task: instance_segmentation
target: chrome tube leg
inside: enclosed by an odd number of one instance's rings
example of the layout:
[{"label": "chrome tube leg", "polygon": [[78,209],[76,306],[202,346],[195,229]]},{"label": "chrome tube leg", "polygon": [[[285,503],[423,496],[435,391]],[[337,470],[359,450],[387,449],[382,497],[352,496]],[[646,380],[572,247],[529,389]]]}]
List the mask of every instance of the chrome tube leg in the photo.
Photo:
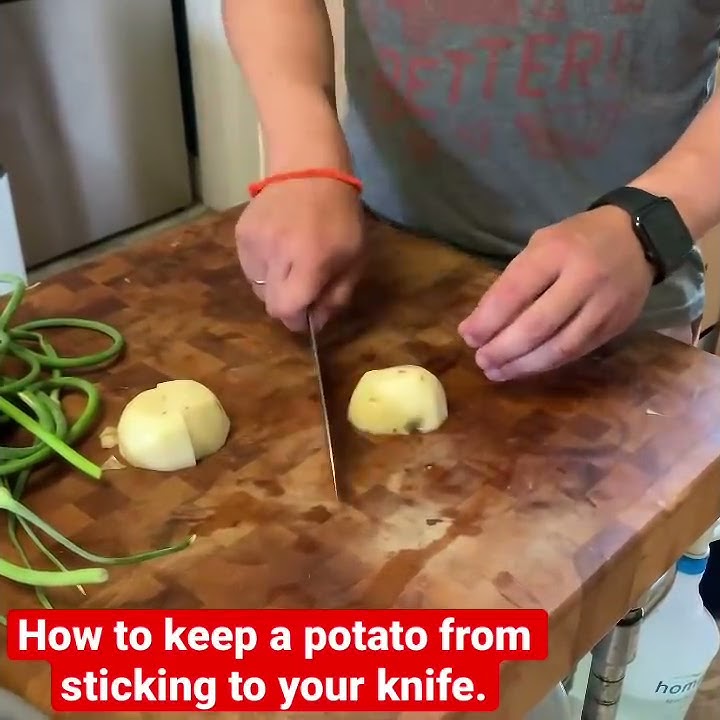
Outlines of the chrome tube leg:
[{"label": "chrome tube leg", "polygon": [[582,720],[615,720],[621,695],[623,682],[629,665],[636,656],[640,626],[645,613],[641,607],[630,611],[595,647],[592,652],[592,661],[582,713]]},{"label": "chrome tube leg", "polygon": [[574,677],[577,670],[577,664],[573,666],[571,671],[562,681],[563,686],[565,690],[569,695],[573,687],[574,683]]}]

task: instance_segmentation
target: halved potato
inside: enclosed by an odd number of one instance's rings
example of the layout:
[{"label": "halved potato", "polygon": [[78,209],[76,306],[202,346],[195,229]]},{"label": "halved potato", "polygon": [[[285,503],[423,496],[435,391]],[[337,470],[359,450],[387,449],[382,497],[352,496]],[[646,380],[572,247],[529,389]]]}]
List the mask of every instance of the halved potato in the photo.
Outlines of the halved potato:
[{"label": "halved potato", "polygon": [[437,430],[445,421],[448,415],[446,394],[438,378],[423,367],[412,365],[403,365],[368,371],[364,374],[355,388],[348,406],[348,420],[357,430],[376,435],[427,433]]},{"label": "halved potato", "polygon": [[192,380],[174,380],[161,383],[154,388],[141,392],[126,405],[119,420],[117,431],[119,450],[125,460],[135,467],[159,471],[173,471],[194,466],[198,460],[219,450],[226,442],[230,426],[229,418],[214,393],[200,383]]}]

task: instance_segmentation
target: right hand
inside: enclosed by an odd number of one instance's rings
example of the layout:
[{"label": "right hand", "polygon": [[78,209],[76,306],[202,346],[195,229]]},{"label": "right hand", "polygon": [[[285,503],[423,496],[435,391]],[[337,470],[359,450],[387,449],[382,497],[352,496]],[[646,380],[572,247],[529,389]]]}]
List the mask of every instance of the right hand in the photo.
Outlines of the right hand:
[{"label": "right hand", "polygon": [[[315,178],[287,181],[266,187],[245,209],[235,227],[238,256],[244,273],[256,294],[264,303],[268,314],[296,333],[307,329],[306,310],[312,305],[313,324],[319,329],[349,301],[361,272],[363,241],[363,213],[359,195],[356,189],[334,179]],[[265,280],[264,285],[256,285],[253,280]]]}]

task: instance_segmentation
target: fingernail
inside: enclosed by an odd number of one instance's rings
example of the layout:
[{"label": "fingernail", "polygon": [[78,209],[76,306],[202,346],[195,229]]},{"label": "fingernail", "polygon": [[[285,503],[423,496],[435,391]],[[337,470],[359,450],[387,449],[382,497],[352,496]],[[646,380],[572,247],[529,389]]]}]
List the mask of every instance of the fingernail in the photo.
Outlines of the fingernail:
[{"label": "fingernail", "polygon": [[493,369],[488,370],[484,371],[486,378],[493,382],[501,382],[505,380],[503,373],[499,370]]}]

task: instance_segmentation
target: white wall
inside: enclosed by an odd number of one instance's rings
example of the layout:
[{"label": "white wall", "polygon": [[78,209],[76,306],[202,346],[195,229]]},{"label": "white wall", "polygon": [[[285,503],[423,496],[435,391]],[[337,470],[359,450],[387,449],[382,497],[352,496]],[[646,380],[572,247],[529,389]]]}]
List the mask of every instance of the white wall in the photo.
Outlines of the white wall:
[{"label": "white wall", "polygon": [[[252,99],[239,69],[229,49],[222,22],[222,0],[185,0],[189,35],[199,143],[199,189],[202,202],[215,210],[223,210],[248,200],[247,185],[261,177],[264,171],[262,140]],[[345,97],[342,63],[343,9],[342,0],[326,0],[336,40],[336,70],[338,77],[339,112],[343,112]]]},{"label": "white wall", "polygon": [[261,171],[261,150],[256,113],[244,80],[229,48],[224,32],[221,0],[185,0],[188,28],[199,145],[199,190],[202,202],[215,210],[223,210],[248,200],[247,185],[258,179]]},{"label": "white wall", "polygon": [[340,117],[344,116],[346,105],[346,86],[344,76],[344,4],[343,0],[325,0],[332,27],[335,49],[335,62],[336,90],[338,110]]},{"label": "white wall", "polygon": [[[26,281],[26,273],[12,201],[8,175],[1,175],[0,180],[0,273],[16,274]],[[9,285],[0,282],[0,295],[6,294],[10,289]]]}]

